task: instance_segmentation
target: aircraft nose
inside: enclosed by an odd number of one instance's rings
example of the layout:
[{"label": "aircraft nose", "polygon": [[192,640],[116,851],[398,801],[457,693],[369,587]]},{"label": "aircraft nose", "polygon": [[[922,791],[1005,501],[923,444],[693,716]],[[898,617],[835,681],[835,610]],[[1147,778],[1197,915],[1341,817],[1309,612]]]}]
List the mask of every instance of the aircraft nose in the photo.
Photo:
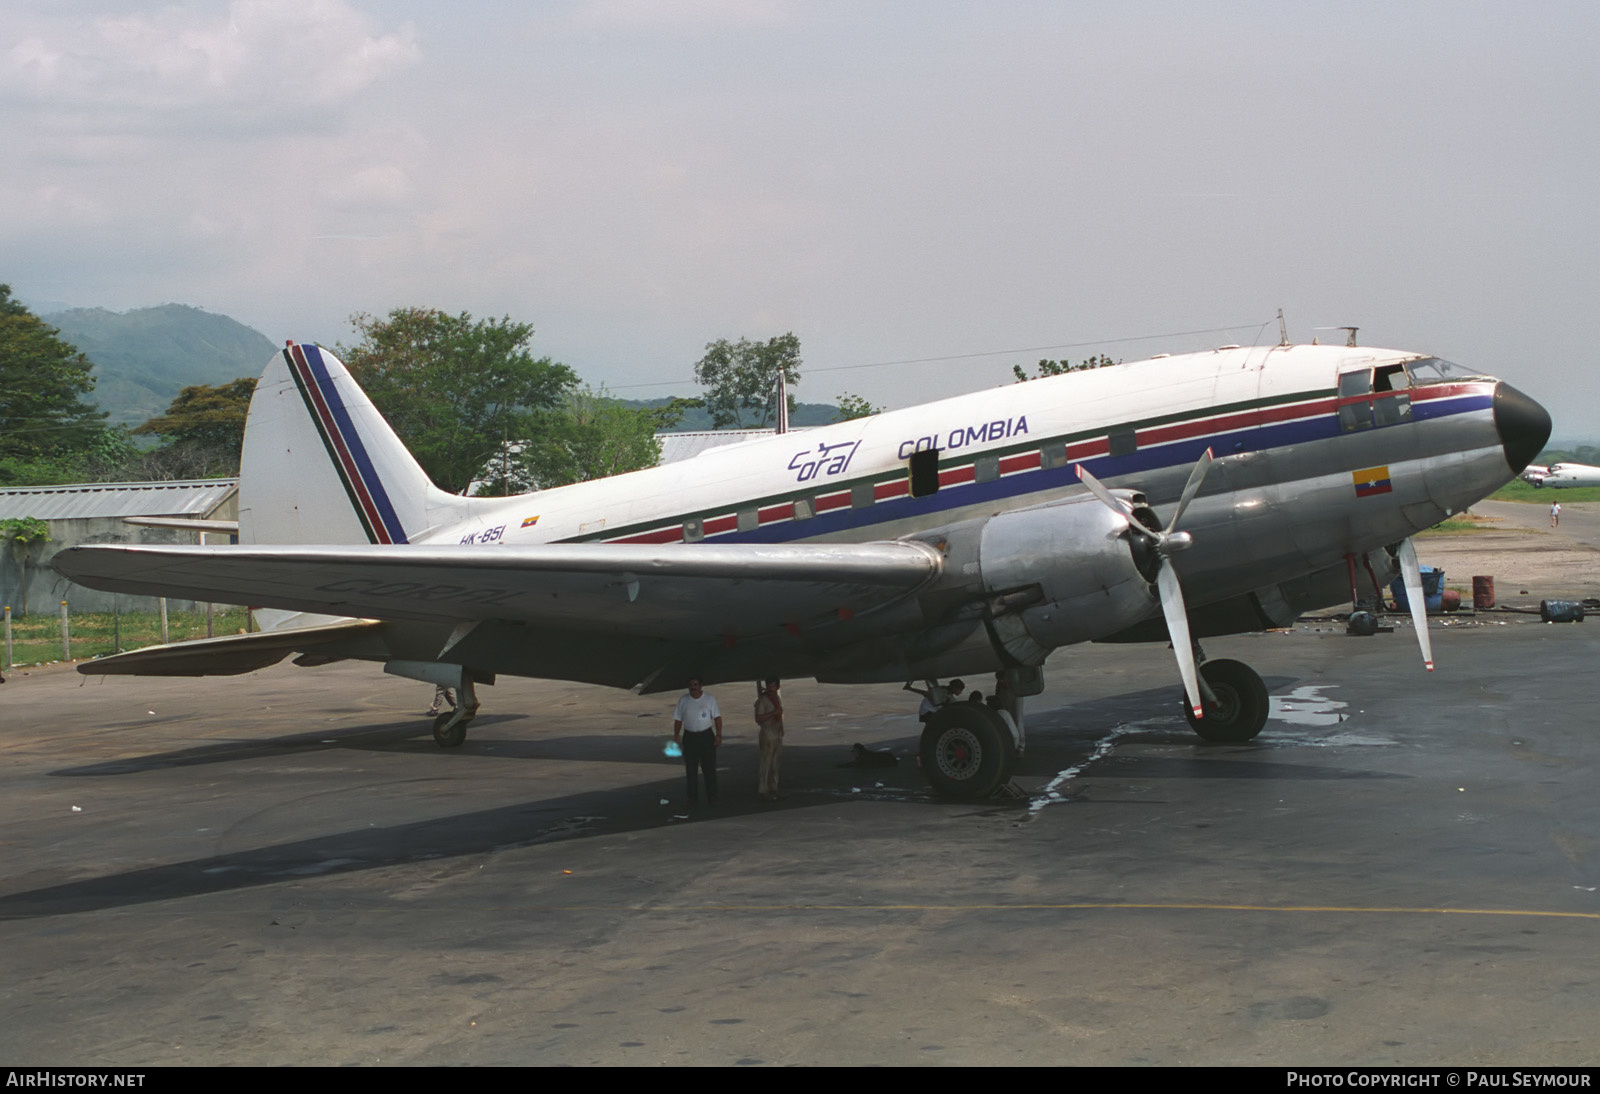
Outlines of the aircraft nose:
[{"label": "aircraft nose", "polygon": [[1543,406],[1506,382],[1498,382],[1493,397],[1493,416],[1506,458],[1514,474],[1520,474],[1544,447],[1550,436],[1552,425],[1551,417]]}]

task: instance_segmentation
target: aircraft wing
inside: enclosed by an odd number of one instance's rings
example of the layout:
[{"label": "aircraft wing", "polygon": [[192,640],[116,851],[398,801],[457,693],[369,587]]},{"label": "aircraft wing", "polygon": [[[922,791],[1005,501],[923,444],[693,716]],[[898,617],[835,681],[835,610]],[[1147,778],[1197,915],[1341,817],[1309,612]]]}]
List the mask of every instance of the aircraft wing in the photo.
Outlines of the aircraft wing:
[{"label": "aircraft wing", "polygon": [[935,549],[911,541],[862,544],[738,545],[684,546],[567,544],[492,547],[411,545],[207,547],[176,545],[95,545],[70,548],[54,556],[55,569],[77,583],[99,589],[373,619],[453,624],[491,620],[535,625],[542,633],[566,629],[687,642],[715,641],[839,623],[906,599],[940,574],[943,560]]}]

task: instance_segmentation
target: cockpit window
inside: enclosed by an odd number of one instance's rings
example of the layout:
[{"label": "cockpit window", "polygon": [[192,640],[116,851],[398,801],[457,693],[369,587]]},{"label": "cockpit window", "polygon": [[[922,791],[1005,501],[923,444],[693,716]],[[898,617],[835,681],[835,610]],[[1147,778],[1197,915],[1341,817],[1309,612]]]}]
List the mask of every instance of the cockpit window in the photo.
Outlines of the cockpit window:
[{"label": "cockpit window", "polygon": [[1439,358],[1427,358],[1407,363],[1407,367],[1411,375],[1413,384],[1419,386],[1487,378],[1485,374]]}]

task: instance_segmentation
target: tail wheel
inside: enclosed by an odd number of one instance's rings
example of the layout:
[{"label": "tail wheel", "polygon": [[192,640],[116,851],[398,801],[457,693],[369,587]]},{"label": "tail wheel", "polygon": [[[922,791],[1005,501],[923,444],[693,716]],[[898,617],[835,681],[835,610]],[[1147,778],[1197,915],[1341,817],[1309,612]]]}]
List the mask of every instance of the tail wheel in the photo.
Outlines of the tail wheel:
[{"label": "tail wheel", "polygon": [[991,795],[1003,783],[1008,766],[1007,753],[1009,732],[995,715],[986,708],[973,703],[951,703],[935,713],[922,734],[920,754],[923,771],[935,791],[942,796],[962,800],[982,799]]},{"label": "tail wheel", "polygon": [[1269,699],[1266,687],[1258,674],[1242,662],[1226,659],[1206,661],[1200,667],[1200,672],[1216,699],[1215,703],[1206,701],[1203,718],[1196,718],[1185,701],[1184,712],[1191,728],[1204,740],[1216,743],[1242,743],[1253,739],[1264,726],[1269,710]]}]

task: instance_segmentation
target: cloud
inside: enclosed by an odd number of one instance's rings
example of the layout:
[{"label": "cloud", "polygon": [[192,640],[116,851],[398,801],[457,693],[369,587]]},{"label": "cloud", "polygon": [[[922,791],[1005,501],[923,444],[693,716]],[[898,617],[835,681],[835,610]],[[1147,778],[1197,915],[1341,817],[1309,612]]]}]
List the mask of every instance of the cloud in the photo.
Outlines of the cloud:
[{"label": "cloud", "polygon": [[187,114],[207,119],[295,115],[339,105],[387,75],[414,63],[420,55],[413,26],[384,33],[372,18],[341,0],[233,0],[225,9],[153,8],[133,13],[83,18],[40,16],[24,29],[13,27],[14,38],[0,67],[0,97],[42,107],[55,117],[74,116],[85,127],[122,127],[135,118],[166,126]]},{"label": "cloud", "polygon": [[663,3],[658,0],[588,0],[572,12],[571,23],[584,30],[657,32],[666,31],[723,31],[740,28],[774,27],[787,22],[789,17],[788,5],[777,0],[679,0],[673,3]]}]

